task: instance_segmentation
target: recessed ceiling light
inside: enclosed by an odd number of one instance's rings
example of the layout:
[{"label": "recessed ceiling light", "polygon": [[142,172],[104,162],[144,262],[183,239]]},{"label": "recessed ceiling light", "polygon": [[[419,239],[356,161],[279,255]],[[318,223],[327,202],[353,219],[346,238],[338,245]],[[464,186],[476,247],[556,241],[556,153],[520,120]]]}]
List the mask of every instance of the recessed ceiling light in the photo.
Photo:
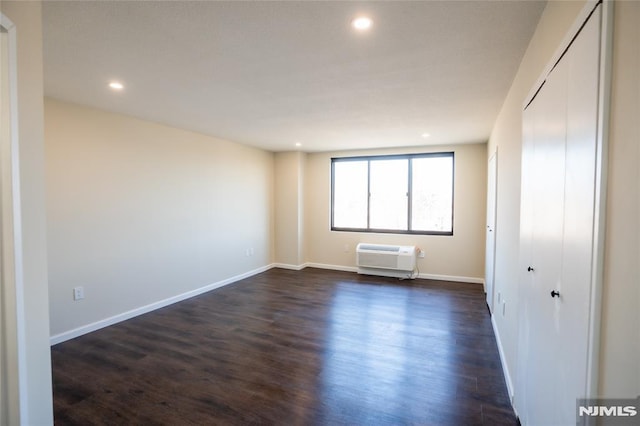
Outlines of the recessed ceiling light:
[{"label": "recessed ceiling light", "polygon": [[114,90],[122,90],[124,87],[122,83],[114,81],[113,81],[109,83],[109,87]]},{"label": "recessed ceiling light", "polygon": [[302,144],[300,142],[296,142],[295,145],[296,147],[300,147]]},{"label": "recessed ceiling light", "polygon": [[430,134],[428,133],[424,133],[421,135],[423,138],[427,138],[430,137]]},{"label": "recessed ceiling light", "polygon": [[363,31],[369,29],[372,25],[373,21],[370,18],[366,17],[358,17],[352,21],[352,25],[356,30]]}]

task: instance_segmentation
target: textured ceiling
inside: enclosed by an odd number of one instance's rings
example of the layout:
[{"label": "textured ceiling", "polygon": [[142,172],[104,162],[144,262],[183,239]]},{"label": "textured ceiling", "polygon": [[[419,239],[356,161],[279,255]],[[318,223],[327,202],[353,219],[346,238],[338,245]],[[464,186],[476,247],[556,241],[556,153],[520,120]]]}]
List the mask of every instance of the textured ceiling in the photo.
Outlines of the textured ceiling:
[{"label": "textured ceiling", "polygon": [[[317,151],[475,142],[486,141],[545,4],[540,1],[432,1],[390,2],[234,1],[230,2],[46,1],[43,7],[45,92],[47,96],[162,123],[274,151],[294,150],[297,141],[305,151]],[[351,20],[364,13],[375,21],[368,33],[357,33],[350,26]],[[113,78],[125,83],[125,90],[116,94],[106,87]],[[432,135],[427,139],[420,137],[425,131]]]}]

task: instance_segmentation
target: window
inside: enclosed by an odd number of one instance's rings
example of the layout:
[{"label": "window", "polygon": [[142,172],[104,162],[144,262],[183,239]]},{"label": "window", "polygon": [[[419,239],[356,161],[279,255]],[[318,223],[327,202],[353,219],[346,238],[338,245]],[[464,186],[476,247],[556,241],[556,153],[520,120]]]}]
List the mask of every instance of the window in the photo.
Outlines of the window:
[{"label": "window", "polygon": [[454,152],[425,154],[339,158],[332,158],[332,206],[331,229],[339,231],[351,231],[453,235],[453,200]]}]

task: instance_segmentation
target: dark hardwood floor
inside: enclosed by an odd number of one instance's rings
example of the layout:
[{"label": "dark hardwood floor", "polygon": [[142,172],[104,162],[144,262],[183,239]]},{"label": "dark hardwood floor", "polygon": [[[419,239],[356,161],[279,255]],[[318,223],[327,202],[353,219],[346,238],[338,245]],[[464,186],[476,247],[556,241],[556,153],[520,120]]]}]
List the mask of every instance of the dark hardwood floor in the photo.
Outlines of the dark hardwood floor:
[{"label": "dark hardwood floor", "polygon": [[307,268],[301,272],[274,269],[228,286],[52,347],[55,421],[57,425],[126,424],[206,425],[245,424],[317,425],[513,425],[517,423],[509,401],[482,287],[478,285],[421,280],[407,281]]}]

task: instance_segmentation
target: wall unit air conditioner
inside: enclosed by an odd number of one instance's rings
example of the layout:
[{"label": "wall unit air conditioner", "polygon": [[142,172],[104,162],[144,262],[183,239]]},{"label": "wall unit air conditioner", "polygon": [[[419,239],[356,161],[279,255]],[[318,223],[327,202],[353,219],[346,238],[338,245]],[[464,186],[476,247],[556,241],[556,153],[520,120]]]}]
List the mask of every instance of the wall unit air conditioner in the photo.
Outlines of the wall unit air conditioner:
[{"label": "wall unit air conditioner", "polygon": [[384,276],[402,278],[407,278],[411,277],[416,265],[416,250],[415,246],[402,246],[361,243],[356,248],[358,273],[363,274]]}]

